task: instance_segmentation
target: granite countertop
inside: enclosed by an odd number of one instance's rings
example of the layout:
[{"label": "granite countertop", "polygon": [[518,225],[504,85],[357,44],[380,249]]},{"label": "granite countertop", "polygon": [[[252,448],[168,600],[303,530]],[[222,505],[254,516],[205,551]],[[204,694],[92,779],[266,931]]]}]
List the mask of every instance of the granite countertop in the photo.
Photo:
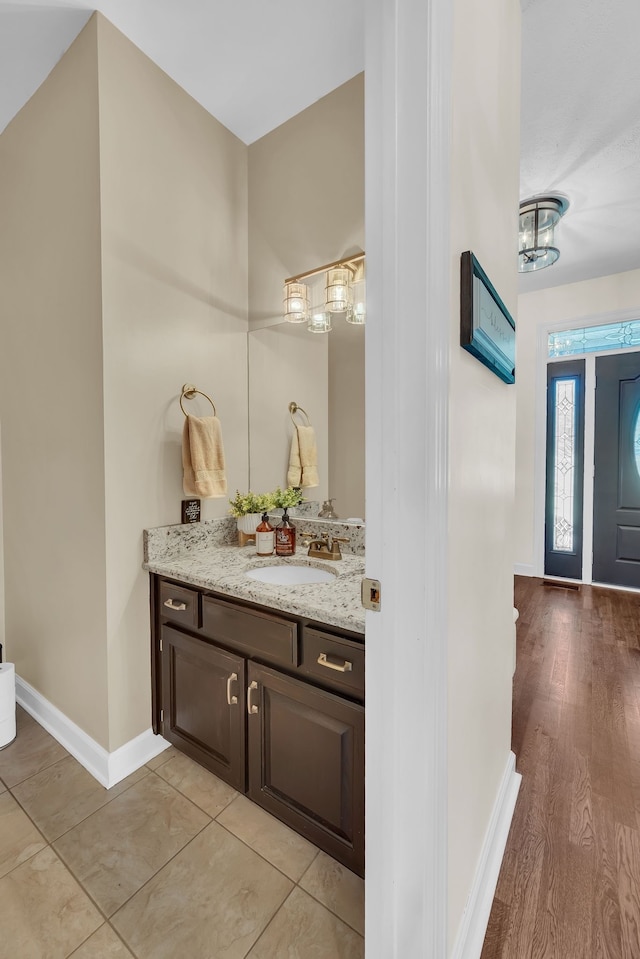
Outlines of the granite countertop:
[{"label": "granite countertop", "polygon": [[[255,546],[213,545],[203,544],[173,555],[147,557],[143,567],[152,572],[190,584],[348,630],[365,633],[365,611],[361,603],[361,581],[365,571],[364,556],[345,552],[341,561],[325,561],[308,558],[305,548],[300,548],[293,558],[263,557],[256,556]],[[274,563],[304,565],[330,570],[336,577],[335,583],[288,586],[274,585],[253,580],[244,575],[248,570]]]}]

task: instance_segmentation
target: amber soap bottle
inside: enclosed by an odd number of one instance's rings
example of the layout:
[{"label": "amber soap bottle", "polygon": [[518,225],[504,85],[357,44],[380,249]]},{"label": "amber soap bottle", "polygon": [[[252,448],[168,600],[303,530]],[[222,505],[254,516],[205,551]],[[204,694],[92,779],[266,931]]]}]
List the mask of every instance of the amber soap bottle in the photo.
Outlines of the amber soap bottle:
[{"label": "amber soap bottle", "polygon": [[262,520],[256,529],[256,551],[258,556],[269,556],[273,554],[275,542],[274,528],[269,524],[267,512],[262,515]]},{"label": "amber soap bottle", "polygon": [[291,523],[286,508],[283,513],[282,519],[275,531],[275,551],[277,556],[291,556],[295,554],[296,536],[296,529]]}]

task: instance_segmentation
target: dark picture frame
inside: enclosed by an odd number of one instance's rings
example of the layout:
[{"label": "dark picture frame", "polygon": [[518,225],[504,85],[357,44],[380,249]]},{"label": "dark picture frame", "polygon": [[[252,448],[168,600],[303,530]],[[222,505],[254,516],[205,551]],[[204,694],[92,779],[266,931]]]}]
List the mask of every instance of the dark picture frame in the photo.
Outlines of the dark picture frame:
[{"label": "dark picture frame", "polygon": [[515,383],[515,322],[479,262],[470,250],[461,254],[460,293],[460,344],[504,382],[510,384]]}]

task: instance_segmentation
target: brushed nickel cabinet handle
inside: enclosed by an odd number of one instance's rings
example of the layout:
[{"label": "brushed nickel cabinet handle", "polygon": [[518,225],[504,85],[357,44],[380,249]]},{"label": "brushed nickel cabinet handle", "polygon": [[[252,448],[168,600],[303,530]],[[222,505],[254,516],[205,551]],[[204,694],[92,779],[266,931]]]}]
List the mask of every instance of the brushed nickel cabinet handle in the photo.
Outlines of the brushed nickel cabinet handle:
[{"label": "brushed nickel cabinet handle", "polygon": [[247,711],[249,715],[258,713],[258,706],[252,705],[251,700],[251,694],[252,690],[258,689],[258,685],[256,681],[252,681],[249,685],[247,691]]},{"label": "brushed nickel cabinet handle", "polygon": [[352,671],[352,662],[345,660],[342,665],[335,663],[329,661],[326,653],[320,653],[317,660],[318,664],[327,668],[342,672],[348,672]]},{"label": "brushed nickel cabinet handle", "polygon": [[182,602],[175,602],[171,597],[164,602],[164,606],[172,610],[177,611],[186,611],[187,607],[186,603]]},{"label": "brushed nickel cabinet handle", "polygon": [[226,686],[227,702],[229,706],[234,705],[238,703],[238,699],[236,695],[231,696],[231,684],[237,681],[238,677],[236,672],[232,672],[227,679]]}]

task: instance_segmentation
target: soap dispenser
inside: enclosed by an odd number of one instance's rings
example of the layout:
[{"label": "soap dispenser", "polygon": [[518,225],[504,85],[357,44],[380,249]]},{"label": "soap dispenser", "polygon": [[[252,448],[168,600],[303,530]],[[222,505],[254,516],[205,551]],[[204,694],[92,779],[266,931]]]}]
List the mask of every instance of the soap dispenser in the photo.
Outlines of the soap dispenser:
[{"label": "soap dispenser", "polygon": [[296,538],[296,529],[291,523],[289,518],[287,509],[285,507],[281,522],[275,531],[275,551],[277,556],[291,556],[295,554]]},{"label": "soap dispenser", "polygon": [[269,524],[268,515],[265,511],[262,516],[262,520],[256,529],[256,551],[258,556],[269,556],[273,554],[275,543],[275,539],[274,528]]}]

